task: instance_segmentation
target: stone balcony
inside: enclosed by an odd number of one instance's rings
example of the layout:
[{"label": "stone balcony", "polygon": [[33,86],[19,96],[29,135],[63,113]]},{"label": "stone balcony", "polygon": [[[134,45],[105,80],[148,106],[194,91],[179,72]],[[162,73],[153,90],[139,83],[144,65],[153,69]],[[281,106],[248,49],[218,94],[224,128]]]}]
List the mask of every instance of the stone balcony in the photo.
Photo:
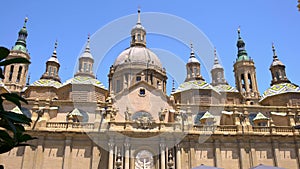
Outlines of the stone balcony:
[{"label": "stone balcony", "polygon": [[[139,124],[131,122],[114,122],[104,123],[101,125],[98,123],[88,122],[46,122],[46,125],[37,127],[33,130],[56,131],[61,131],[84,132],[106,131],[131,132],[153,133],[170,132],[184,132],[190,134],[199,134],[212,135],[210,134],[219,135],[259,135],[266,136],[270,135],[283,136],[299,136],[299,130],[291,126],[273,126],[269,127],[261,126],[252,126],[230,125],[187,125],[183,127],[178,123],[154,123],[144,126],[142,126]],[[31,130],[31,127],[26,127],[27,130]]]}]

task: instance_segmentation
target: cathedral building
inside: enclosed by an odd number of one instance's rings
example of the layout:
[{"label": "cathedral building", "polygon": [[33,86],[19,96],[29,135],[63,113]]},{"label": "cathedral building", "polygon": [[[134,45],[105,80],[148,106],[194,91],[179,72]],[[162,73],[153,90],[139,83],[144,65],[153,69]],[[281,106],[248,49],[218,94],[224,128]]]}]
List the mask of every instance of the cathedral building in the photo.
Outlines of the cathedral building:
[{"label": "cathedral building", "polygon": [[[0,162],[6,169],[51,169],[55,168],[74,169],[190,169],[203,166],[208,166],[226,169],[249,169],[259,165],[272,166],[289,169],[300,169],[300,139],[299,135],[300,115],[300,88],[289,79],[285,71],[285,65],[280,61],[273,44],[273,61],[270,55],[270,87],[261,94],[258,89],[255,61],[247,55],[246,44],[242,37],[240,28],[237,33],[237,56],[233,65],[235,86],[230,86],[224,75],[224,67],[220,64],[215,48],[214,53],[214,64],[211,71],[211,79],[204,79],[201,73],[201,64],[197,57],[191,44],[191,52],[186,54],[186,78],[176,89],[173,84],[171,95],[167,95],[167,71],[156,54],[147,47],[146,38],[147,33],[141,22],[140,11],[138,11],[138,19],[131,31],[129,47],[119,54],[110,67],[108,74],[108,88],[95,78],[93,70],[94,58],[90,49],[90,37],[88,36],[85,49],[79,58],[78,69],[73,78],[63,82],[59,76],[60,67],[59,54],[56,50],[59,45],[55,42],[52,55],[46,62],[45,70],[41,77],[30,84],[26,82],[29,66],[22,64],[14,64],[6,66],[4,73],[5,78],[0,82],[0,93],[11,92],[18,93],[29,101],[20,108],[7,103],[5,108],[14,112],[24,114],[32,119],[32,126],[26,126],[26,132],[39,139],[30,141],[31,146],[14,148],[10,151],[0,155]],[[16,58],[21,57],[30,59],[26,44],[28,33],[26,25],[27,19],[19,32],[17,41],[11,50],[8,58]]]}]

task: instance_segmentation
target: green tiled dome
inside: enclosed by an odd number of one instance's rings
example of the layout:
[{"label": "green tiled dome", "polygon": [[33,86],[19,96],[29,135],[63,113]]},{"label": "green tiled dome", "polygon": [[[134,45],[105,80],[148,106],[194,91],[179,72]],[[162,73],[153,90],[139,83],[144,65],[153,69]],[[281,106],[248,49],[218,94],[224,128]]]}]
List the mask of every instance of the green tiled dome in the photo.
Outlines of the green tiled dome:
[{"label": "green tiled dome", "polygon": [[259,101],[261,101],[267,98],[268,97],[281,94],[288,93],[300,93],[300,89],[299,86],[296,85],[291,83],[279,83],[281,84],[276,84],[267,89],[263,94],[261,100]]},{"label": "green tiled dome", "polygon": [[205,81],[201,80],[192,80],[194,81],[190,81],[182,83],[175,92],[176,93],[189,90],[192,89],[210,89],[216,91],[218,93],[219,93],[215,88]]}]

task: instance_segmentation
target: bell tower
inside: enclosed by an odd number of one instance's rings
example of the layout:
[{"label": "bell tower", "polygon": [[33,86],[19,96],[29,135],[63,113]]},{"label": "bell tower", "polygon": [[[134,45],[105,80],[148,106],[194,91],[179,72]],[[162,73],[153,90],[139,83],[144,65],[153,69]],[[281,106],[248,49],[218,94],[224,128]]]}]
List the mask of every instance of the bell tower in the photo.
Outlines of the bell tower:
[{"label": "bell tower", "polygon": [[238,39],[237,44],[238,52],[236,61],[234,64],[234,70],[236,87],[238,90],[242,95],[247,104],[253,104],[258,102],[259,98],[259,93],[257,84],[255,67],[254,62],[248,55],[245,48],[245,43],[241,37],[240,34],[240,28],[238,28]]},{"label": "bell tower", "polygon": [[[4,83],[7,88],[12,92],[17,92],[15,93],[21,92],[21,90],[25,87],[28,71],[29,65],[27,64],[11,64],[4,67],[4,74],[5,78],[3,80]],[[9,56],[6,58],[7,60],[15,58],[25,58],[29,60],[30,60],[30,56],[26,47],[26,41],[28,34],[26,27],[26,24],[28,20],[27,16],[24,22],[24,26],[22,27],[18,33],[18,38],[15,44],[15,45],[10,52]]]},{"label": "bell tower", "polygon": [[272,44],[273,56],[273,61],[270,67],[270,69],[272,77],[271,86],[276,84],[283,83],[290,83],[290,82],[286,75],[285,69],[285,65],[278,59],[274,45],[275,44]]}]

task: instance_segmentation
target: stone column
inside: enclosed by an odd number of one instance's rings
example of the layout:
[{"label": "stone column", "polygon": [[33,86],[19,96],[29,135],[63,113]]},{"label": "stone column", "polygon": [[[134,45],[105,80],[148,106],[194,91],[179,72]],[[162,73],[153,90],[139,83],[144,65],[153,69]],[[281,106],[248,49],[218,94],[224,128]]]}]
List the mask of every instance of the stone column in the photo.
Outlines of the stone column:
[{"label": "stone column", "polygon": [[114,160],[114,144],[113,140],[110,140],[108,144],[109,150],[109,156],[108,169],[112,169],[115,167],[113,166]]},{"label": "stone column", "polygon": [[247,144],[244,143],[244,140],[240,140],[242,139],[238,140],[239,148],[240,156],[239,160],[240,160],[241,169],[249,169],[250,167],[249,154],[248,155],[247,151],[249,152],[249,146],[248,148]]},{"label": "stone column", "polygon": [[43,160],[43,152],[44,140],[44,136],[38,136],[37,146],[35,154],[34,163],[34,169],[38,169],[42,168]]},{"label": "stone column", "polygon": [[272,140],[272,144],[273,154],[274,162],[274,166],[278,166],[279,158],[280,157],[279,150],[278,141],[276,140]]},{"label": "stone column", "polygon": [[166,165],[164,164],[166,164],[165,157],[165,149],[166,147],[164,143],[161,143],[160,146],[160,150],[161,154],[160,155],[161,159],[160,164],[161,162],[161,169],[166,169]]},{"label": "stone column", "polygon": [[257,166],[258,165],[257,160],[256,152],[255,147],[254,149],[251,145],[251,159],[252,163],[251,161],[251,167]]},{"label": "stone column", "polygon": [[130,153],[130,169],[135,169],[135,159],[134,152],[131,146]]},{"label": "stone column", "polygon": [[92,164],[91,169],[98,169],[98,165],[99,165],[101,158],[101,154],[100,147],[99,147],[94,143],[92,143],[93,147],[92,149],[92,153],[91,164]]},{"label": "stone column", "polygon": [[[29,169],[34,168],[34,160],[31,159],[34,159],[35,152],[33,148],[29,146],[27,146],[23,148],[25,149],[24,151],[22,167],[24,169]],[[29,142],[30,143],[28,144],[37,145],[38,140],[33,140]],[[0,161],[2,161],[4,160],[0,158]]]},{"label": "stone column", "polygon": [[300,141],[299,137],[297,137],[299,138],[295,137],[295,153],[297,157],[298,167],[299,169],[300,167]]},{"label": "stone column", "polygon": [[130,144],[127,142],[126,141],[124,145],[125,151],[125,160],[124,169],[131,169],[129,168],[130,166],[130,159],[129,161],[130,157]]},{"label": "stone column", "polygon": [[179,144],[177,144],[176,149],[176,167],[177,169],[181,169],[181,148]]},{"label": "stone column", "polygon": [[214,140],[214,147],[215,153],[214,151],[215,157],[214,162],[216,167],[222,167],[221,151],[220,146],[220,141],[218,140]]},{"label": "stone column", "polygon": [[66,169],[70,169],[72,168],[71,164],[72,156],[71,152],[72,154],[71,148],[72,140],[72,136],[66,136],[65,141],[65,148],[64,153],[63,164],[63,168]]}]

